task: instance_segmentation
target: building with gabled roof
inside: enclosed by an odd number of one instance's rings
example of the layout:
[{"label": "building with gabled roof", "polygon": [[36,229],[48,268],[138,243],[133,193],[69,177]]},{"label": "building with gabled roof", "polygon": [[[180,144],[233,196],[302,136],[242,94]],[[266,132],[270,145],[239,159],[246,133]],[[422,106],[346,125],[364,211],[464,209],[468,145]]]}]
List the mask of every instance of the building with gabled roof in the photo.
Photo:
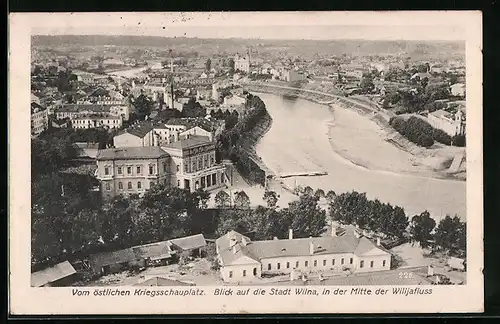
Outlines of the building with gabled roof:
[{"label": "building with gabled roof", "polygon": [[351,228],[340,234],[334,226],[330,235],[322,237],[293,238],[293,232],[290,230],[288,239],[278,239],[259,241],[251,241],[250,238],[234,231],[229,232],[216,240],[216,250],[221,267],[220,271],[222,279],[227,282],[244,282],[253,281],[267,274],[288,274],[295,270],[303,273],[322,272],[341,272],[348,269],[352,272],[362,272],[390,270],[391,253],[381,246],[379,238],[376,243]]},{"label": "building with gabled roof", "polygon": [[76,273],[77,273],[73,266],[67,261],[64,261],[52,267],[47,268],[43,270],[35,272],[31,274],[31,286],[35,287],[65,286],[68,285]]}]

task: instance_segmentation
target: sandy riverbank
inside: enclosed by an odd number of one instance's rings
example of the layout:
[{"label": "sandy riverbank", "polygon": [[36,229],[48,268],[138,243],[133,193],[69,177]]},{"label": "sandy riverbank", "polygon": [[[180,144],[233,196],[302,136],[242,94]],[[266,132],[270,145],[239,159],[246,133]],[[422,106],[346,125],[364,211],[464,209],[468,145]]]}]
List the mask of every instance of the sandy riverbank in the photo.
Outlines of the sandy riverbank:
[{"label": "sandy riverbank", "polygon": [[465,180],[465,162],[457,173],[452,174],[447,171],[457,153],[463,152],[466,148],[448,147],[437,144],[432,148],[427,149],[419,147],[407,141],[394,131],[387,123],[388,116],[382,116],[383,112],[379,112],[363,103],[356,105],[350,99],[338,101],[339,97],[331,94],[325,94],[297,89],[288,89],[265,85],[255,85],[245,85],[253,90],[261,92],[281,95],[285,94],[329,106],[332,119],[325,122],[325,134],[328,138],[332,148],[338,156],[359,167],[374,171],[439,179]]}]

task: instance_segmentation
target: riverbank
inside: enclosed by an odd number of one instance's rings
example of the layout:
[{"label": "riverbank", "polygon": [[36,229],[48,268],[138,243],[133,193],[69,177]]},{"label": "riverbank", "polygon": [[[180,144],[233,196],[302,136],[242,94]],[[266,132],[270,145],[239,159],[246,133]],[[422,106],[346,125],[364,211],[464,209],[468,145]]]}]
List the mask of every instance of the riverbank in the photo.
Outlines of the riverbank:
[{"label": "riverbank", "polygon": [[281,86],[263,84],[249,83],[244,86],[251,91],[281,95],[285,95],[288,99],[299,98],[324,105],[328,105],[333,119],[325,121],[325,135],[329,140],[331,147],[338,156],[359,167],[375,171],[439,179],[462,180],[466,179],[465,163],[461,164],[458,172],[450,173],[448,169],[458,152],[464,152],[465,148],[449,147],[438,144],[428,149],[419,147],[407,140],[393,129],[389,124],[389,120],[393,115],[383,110],[377,110],[377,106],[332,94],[320,93],[316,91],[299,89]]}]

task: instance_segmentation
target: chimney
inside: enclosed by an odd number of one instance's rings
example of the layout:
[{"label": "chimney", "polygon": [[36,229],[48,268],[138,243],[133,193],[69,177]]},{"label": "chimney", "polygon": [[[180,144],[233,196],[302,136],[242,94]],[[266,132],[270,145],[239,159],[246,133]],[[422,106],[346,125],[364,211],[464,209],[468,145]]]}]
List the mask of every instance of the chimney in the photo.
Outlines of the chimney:
[{"label": "chimney", "polygon": [[431,264],[430,266],[429,264],[427,271],[427,275],[429,276],[433,276],[434,274],[434,269]]},{"label": "chimney", "polygon": [[436,274],[435,283],[436,285],[439,284],[440,280],[439,276],[437,275]]},{"label": "chimney", "polygon": [[311,241],[309,246],[310,254],[311,255],[315,254],[314,253],[314,243]]},{"label": "chimney", "polygon": [[336,237],[337,235],[337,231],[336,226],[333,226],[332,224],[331,235],[332,237]]},{"label": "chimney", "polygon": [[289,239],[292,240],[293,238],[293,230],[291,229],[289,229]]},{"label": "chimney", "polygon": [[242,242],[243,246],[246,246],[248,243],[248,241],[246,237],[242,237]]},{"label": "chimney", "polygon": [[377,237],[376,245],[379,246],[381,245],[381,242],[380,237]]},{"label": "chimney", "polygon": [[290,273],[290,281],[294,281],[295,279],[295,275],[296,275],[294,270],[293,269]]},{"label": "chimney", "polygon": [[354,235],[356,238],[360,238],[360,233],[358,231],[354,230]]}]

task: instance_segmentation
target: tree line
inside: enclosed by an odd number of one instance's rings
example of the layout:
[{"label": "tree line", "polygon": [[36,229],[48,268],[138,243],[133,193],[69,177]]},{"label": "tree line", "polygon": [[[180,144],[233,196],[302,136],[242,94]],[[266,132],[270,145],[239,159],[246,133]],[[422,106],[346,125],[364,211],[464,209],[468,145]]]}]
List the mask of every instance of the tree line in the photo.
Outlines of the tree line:
[{"label": "tree line", "polygon": [[451,136],[442,130],[433,127],[428,123],[420,118],[413,116],[410,117],[406,120],[401,117],[397,116],[390,119],[389,123],[393,128],[410,141],[422,147],[429,147],[433,145],[435,141],[439,142],[446,145],[465,146],[465,135],[459,135]]},{"label": "tree line", "polygon": [[354,192],[343,193],[329,200],[329,212],[331,219],[342,224],[356,225],[363,229],[383,234],[391,239],[403,240],[408,239],[413,242],[418,242],[423,248],[432,247],[433,251],[444,251],[454,256],[464,257],[466,250],[466,224],[457,216],[452,217],[447,215],[437,224],[428,211],[424,211],[419,215],[415,215],[409,220],[403,208],[386,203],[382,203],[378,199],[372,200],[368,199],[365,193]]},{"label": "tree line", "polygon": [[265,178],[265,174],[255,162],[250,157],[249,150],[255,143],[253,137],[255,132],[255,128],[262,120],[268,116],[265,104],[259,97],[251,94],[247,94],[247,99],[245,105],[245,112],[236,123],[232,122],[227,124],[225,130],[217,137],[217,153],[218,160],[225,159],[230,159],[243,177],[254,183],[264,184]]}]

